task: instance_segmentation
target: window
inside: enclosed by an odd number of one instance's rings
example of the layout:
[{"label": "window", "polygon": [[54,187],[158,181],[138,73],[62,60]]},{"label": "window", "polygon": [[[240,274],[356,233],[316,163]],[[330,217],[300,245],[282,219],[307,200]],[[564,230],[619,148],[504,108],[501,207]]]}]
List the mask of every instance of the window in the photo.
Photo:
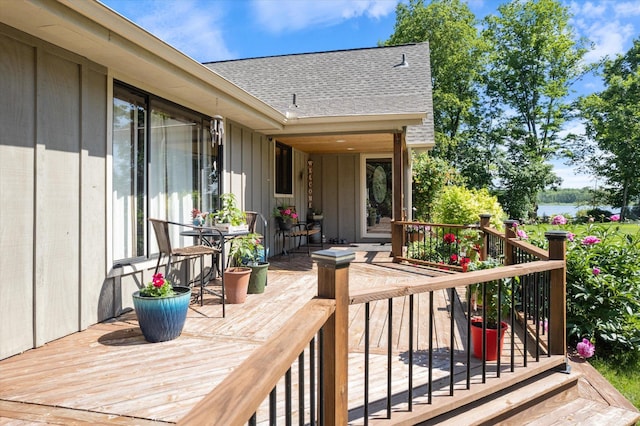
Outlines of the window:
[{"label": "window", "polygon": [[157,251],[155,237],[147,235],[147,218],[151,217],[181,222],[190,222],[192,209],[197,208],[203,211],[211,211],[217,207],[220,180],[219,147],[212,146],[209,129],[210,118],[186,109],[124,85],[114,84],[113,123],[112,210],[113,260],[118,261],[149,256]]},{"label": "window", "polygon": [[275,147],[275,196],[286,196],[290,197],[293,196],[293,151],[291,147],[279,142],[276,142]]}]

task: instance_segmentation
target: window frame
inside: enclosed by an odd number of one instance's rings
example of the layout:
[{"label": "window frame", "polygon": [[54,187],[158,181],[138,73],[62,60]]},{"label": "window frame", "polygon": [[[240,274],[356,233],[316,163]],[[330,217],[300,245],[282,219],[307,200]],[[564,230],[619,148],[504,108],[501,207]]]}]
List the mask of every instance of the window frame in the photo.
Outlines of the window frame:
[{"label": "window frame", "polygon": [[[290,198],[294,196],[294,153],[292,147],[276,140],[274,144],[274,196],[277,198]],[[285,178],[285,182],[281,181]]]}]

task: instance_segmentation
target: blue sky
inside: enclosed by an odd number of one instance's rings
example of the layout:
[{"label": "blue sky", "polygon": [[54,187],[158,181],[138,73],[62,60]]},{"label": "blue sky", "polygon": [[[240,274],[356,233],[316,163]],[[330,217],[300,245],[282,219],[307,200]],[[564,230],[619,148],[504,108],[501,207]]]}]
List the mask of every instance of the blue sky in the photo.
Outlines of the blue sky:
[{"label": "blue sky", "polygon": [[[372,47],[389,38],[394,29],[396,4],[401,0],[99,0],[106,5],[156,36],[200,62],[368,47]],[[580,36],[587,37],[593,44],[594,49],[587,54],[586,60],[591,62],[625,52],[631,47],[633,39],[640,37],[640,0],[604,0],[582,1],[562,1],[571,11],[574,16],[572,23]],[[590,178],[578,174],[560,162],[554,162],[555,170],[564,180],[563,187],[581,187],[591,184]],[[497,5],[504,2],[496,0],[468,0],[467,4],[478,18],[497,12]],[[599,90],[603,87],[596,78],[588,78],[574,86],[578,95]],[[580,132],[581,125],[572,122],[566,129]]]}]

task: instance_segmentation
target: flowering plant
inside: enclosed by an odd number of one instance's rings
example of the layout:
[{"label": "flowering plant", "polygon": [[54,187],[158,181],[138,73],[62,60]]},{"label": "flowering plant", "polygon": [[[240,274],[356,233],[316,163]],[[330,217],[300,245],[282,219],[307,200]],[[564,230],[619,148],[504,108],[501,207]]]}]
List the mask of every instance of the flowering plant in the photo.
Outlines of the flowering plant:
[{"label": "flowering plant", "polygon": [[298,215],[295,211],[295,210],[290,207],[286,207],[282,206],[283,207],[278,207],[274,208],[273,212],[273,216],[277,218],[288,219],[297,219]]},{"label": "flowering plant", "polygon": [[577,343],[576,348],[577,351],[579,355],[583,358],[589,358],[593,356],[595,352],[595,347],[591,341],[585,338],[583,338],[581,342]]},{"label": "flowering plant", "polygon": [[157,297],[157,298],[174,296],[175,293],[171,284],[161,273],[154,274],[151,282],[147,284],[147,286],[140,291],[140,296],[151,297]]}]

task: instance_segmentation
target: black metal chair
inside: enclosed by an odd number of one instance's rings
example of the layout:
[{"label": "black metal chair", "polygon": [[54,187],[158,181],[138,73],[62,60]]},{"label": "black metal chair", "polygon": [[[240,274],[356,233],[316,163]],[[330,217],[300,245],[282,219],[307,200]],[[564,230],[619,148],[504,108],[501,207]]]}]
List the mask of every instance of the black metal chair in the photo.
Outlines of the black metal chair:
[{"label": "black metal chair", "polygon": [[[220,248],[201,244],[184,247],[173,247],[170,236],[169,229],[169,225],[173,225],[193,229],[200,229],[200,227],[169,221],[149,218],[154,230],[159,249],[159,255],[154,274],[157,273],[163,257],[167,256],[167,262],[165,266],[165,275],[167,277],[171,263],[172,257],[183,257],[185,261],[191,258],[199,257],[200,261],[200,304],[203,305],[205,287],[204,278],[204,255],[211,255],[213,260],[212,268],[217,264],[222,249]],[[225,300],[224,275],[221,273],[221,277],[223,317],[225,316]],[[225,241],[220,233],[220,241]],[[212,294],[216,294],[213,291],[207,291]]]}]

